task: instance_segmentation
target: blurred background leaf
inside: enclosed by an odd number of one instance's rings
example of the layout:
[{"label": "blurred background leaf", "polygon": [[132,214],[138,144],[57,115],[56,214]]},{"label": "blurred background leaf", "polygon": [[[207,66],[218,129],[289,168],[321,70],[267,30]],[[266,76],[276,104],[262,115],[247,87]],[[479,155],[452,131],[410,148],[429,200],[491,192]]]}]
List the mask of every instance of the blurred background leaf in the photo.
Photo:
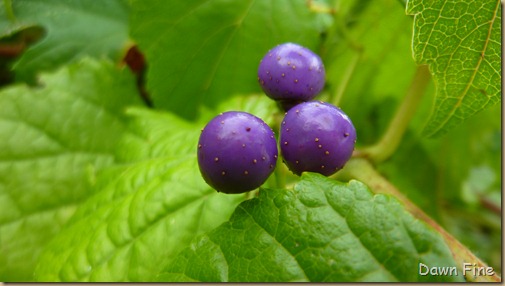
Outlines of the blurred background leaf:
[{"label": "blurred background leaf", "polygon": [[214,108],[219,102],[238,93],[244,94],[261,92],[257,79],[257,69],[259,62],[266,52],[278,44],[286,42],[295,42],[317,51],[321,34],[331,19],[327,14],[312,12],[305,0],[286,1],[282,0],[275,1],[263,0],[233,1],[222,0],[212,1],[153,1],[147,2],[133,0],[132,4],[131,27],[131,35],[145,55],[149,65],[147,75],[147,87],[155,107],[169,110],[184,118],[193,119],[197,116],[198,106],[203,105]]},{"label": "blurred background leaf", "polygon": [[11,35],[29,27],[39,27],[43,32],[37,41],[19,42],[24,45],[33,44],[23,48],[23,52],[13,66],[14,72],[17,80],[33,83],[38,72],[53,70],[63,64],[73,62],[85,56],[90,56],[100,58],[107,58],[116,61],[123,55],[128,39],[128,21],[129,7],[125,0],[95,1],[65,0],[47,0],[43,1],[31,0],[17,0],[13,1],[5,1],[0,7],[0,39]]}]

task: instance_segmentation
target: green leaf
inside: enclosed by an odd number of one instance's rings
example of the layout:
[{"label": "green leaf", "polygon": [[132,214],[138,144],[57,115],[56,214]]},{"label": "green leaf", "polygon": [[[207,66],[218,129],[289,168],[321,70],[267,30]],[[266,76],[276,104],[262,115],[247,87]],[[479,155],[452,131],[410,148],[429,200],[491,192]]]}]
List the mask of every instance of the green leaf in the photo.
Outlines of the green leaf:
[{"label": "green leaf", "polygon": [[328,15],[312,13],[304,0],[289,1],[285,0],[272,1],[268,0],[230,1],[223,0],[213,1],[200,0],[194,1],[152,1],[148,2],[136,0],[132,2],[131,35],[145,55],[149,64],[147,76],[147,86],[155,106],[170,110],[181,116],[195,119],[199,105],[203,104],[209,107],[215,107],[217,103],[237,93],[247,94],[260,92],[260,88],[257,82],[257,69],[259,62],[265,53],[276,45],[285,42],[296,42],[316,50],[320,34],[324,29],[323,20],[328,20]]},{"label": "green leaf", "polygon": [[[237,195],[228,195],[216,192],[204,182],[198,169],[196,154],[197,143],[203,123],[189,123],[172,114],[143,108],[132,107],[125,112],[130,116],[128,127],[116,148],[117,160],[122,163],[101,172],[92,191],[94,195],[79,207],[66,228],[47,247],[40,259],[36,272],[36,278],[41,281],[150,281],[160,272],[162,267],[167,263],[198,234],[212,229],[227,220],[237,205],[247,197],[243,194]],[[236,104],[233,100],[228,104],[230,108]]]},{"label": "green leaf", "polygon": [[128,40],[128,6],[124,0],[96,1],[58,0],[35,1],[31,0],[14,0],[8,9],[12,9],[15,19],[9,19],[5,6],[0,4],[0,35],[8,35],[24,27],[37,26],[43,27],[46,33],[45,37],[40,41],[26,50],[14,66],[17,78],[26,81],[33,81],[35,74],[41,71],[54,69],[63,64],[73,62],[85,56],[91,56],[99,58],[106,57],[115,60],[119,58]]},{"label": "green leaf", "polygon": [[88,195],[89,181],[96,171],[113,163],[114,148],[121,134],[125,131],[123,110],[125,106],[140,103],[132,76],[126,71],[119,71],[112,63],[84,60],[61,69],[54,73],[41,75],[41,81],[44,87],[28,88],[23,84],[0,90],[0,210],[0,281],[31,281],[34,266],[43,246],[58,232],[73,213],[77,204]]},{"label": "green leaf", "polygon": [[196,154],[197,144],[201,128],[199,124],[188,123],[177,116],[169,113],[141,108],[132,108],[127,110],[127,114],[131,116],[128,127],[130,132],[124,135],[116,149],[116,154],[118,161],[127,163],[162,157],[172,157]]},{"label": "green leaf", "polygon": [[501,5],[499,0],[489,1],[467,1],[463,0],[433,1],[409,0],[407,6],[407,14],[415,15],[414,21],[413,52],[415,60],[420,64],[429,64],[436,85],[437,93],[434,110],[424,130],[424,134],[428,136],[437,136],[441,135],[481,110],[500,102],[501,82]]},{"label": "green leaf", "polygon": [[250,113],[260,118],[272,127],[277,112],[279,112],[279,108],[276,106],[276,102],[268,97],[264,94],[254,94],[252,95],[248,95],[234,96],[219,104],[213,109],[202,108],[198,122],[205,124],[220,113],[230,111],[241,111]]},{"label": "green leaf", "polygon": [[462,187],[461,194],[463,200],[469,204],[478,204],[479,197],[484,195],[493,185],[497,181],[494,173],[492,169],[485,165],[483,166],[475,167],[470,170],[469,178],[464,182]]},{"label": "green leaf", "polygon": [[295,281],[323,282],[366,281],[463,281],[462,276],[423,276],[418,274],[420,263],[433,267],[455,267],[455,263],[449,250],[439,235],[433,230],[407,213],[395,198],[384,195],[373,195],[362,183],[355,181],[345,184],[324,177],[318,174],[304,173],[301,182],[291,190],[261,189],[259,198],[246,201],[239,205],[229,221],[212,231],[197,238],[170,263],[159,277],[158,281],[203,281],[207,282],[248,281],[290,282]]},{"label": "green leaf", "polygon": [[35,274],[38,281],[150,281],[173,256],[185,247],[195,235],[212,229],[228,219],[236,205],[246,197],[242,195],[228,195],[216,192],[205,183],[199,174],[195,155],[174,158],[166,157],[143,161],[100,177],[96,194],[80,207],[70,225],[55,238],[42,255]]},{"label": "green leaf", "polygon": [[222,112],[231,111],[239,111],[248,112],[261,118],[268,124],[272,125],[275,109],[276,111],[275,102],[264,95],[252,95],[250,96],[236,96],[219,104],[215,109],[202,109],[201,115],[197,123],[190,123],[171,113],[140,108],[131,108],[127,112],[131,117],[131,121],[129,127],[130,132],[125,134],[122,139],[116,153],[118,160],[122,162],[132,162],[155,158],[163,156],[177,156],[195,154],[198,140],[200,135],[200,131],[210,120]]}]

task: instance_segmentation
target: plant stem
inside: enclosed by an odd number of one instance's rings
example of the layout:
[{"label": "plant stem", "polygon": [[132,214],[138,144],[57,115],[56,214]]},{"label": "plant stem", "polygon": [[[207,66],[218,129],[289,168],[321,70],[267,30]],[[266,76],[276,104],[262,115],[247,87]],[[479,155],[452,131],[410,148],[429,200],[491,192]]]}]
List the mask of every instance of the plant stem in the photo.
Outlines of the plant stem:
[{"label": "plant stem", "polygon": [[285,189],[286,187],[285,176],[282,164],[282,162],[278,162],[278,163],[274,171],[276,184],[276,187],[280,189]]},{"label": "plant stem", "polygon": [[501,206],[494,203],[485,197],[484,196],[480,196],[479,199],[479,201],[482,206],[483,207],[487,209],[496,215],[501,216],[502,214],[502,210]]},{"label": "plant stem", "polygon": [[356,52],[351,60],[351,61],[347,67],[338,87],[335,93],[331,93],[328,101],[337,106],[338,106],[347,88],[351,78],[359,61],[361,57],[361,52]]},{"label": "plant stem", "polygon": [[335,45],[340,41],[345,41],[350,51],[354,53],[341,78],[340,82],[335,91],[330,91],[329,97],[327,101],[337,106],[338,106],[346,90],[357,65],[363,53],[363,47],[356,41],[348,30],[345,23],[344,16],[339,14],[340,8],[340,1],[336,1],[335,6],[333,9],[334,13],[333,22],[332,26],[328,30],[328,35],[322,45],[320,53],[323,58],[327,61],[332,61],[339,55],[335,55],[335,52],[330,52],[332,51],[331,47]]},{"label": "plant stem", "polygon": [[[338,177],[345,180],[354,179],[361,181],[369,186],[370,189],[375,193],[387,194],[396,197],[413,216],[423,221],[435,229],[442,237],[450,249],[457,266],[460,270],[464,263],[476,263],[477,267],[487,267],[487,265],[478,258],[468,249],[463,245],[459,241],[446,231],[405,196],[393,185],[376,171],[373,166],[368,160],[361,158],[352,158],[346,165],[344,169],[337,173]],[[467,281],[484,282],[500,282],[502,277],[496,275],[472,277],[474,276],[465,276]]]},{"label": "plant stem", "polygon": [[4,5],[8,19],[12,22],[15,22],[16,20],[12,7],[12,1],[10,0],[4,0]]},{"label": "plant stem", "polygon": [[[274,172],[275,180],[275,184],[276,188],[285,189],[286,185],[285,177],[286,175],[283,169],[283,165],[282,160],[280,157],[280,152],[279,152],[277,160],[277,164],[276,164]],[[283,119],[284,115],[280,107],[279,110],[273,114],[273,117],[272,128],[276,134],[276,140],[278,143],[280,134],[279,135],[281,123]]]},{"label": "plant stem", "polygon": [[362,154],[361,155],[369,158],[376,163],[388,159],[395,151],[399,145],[404,134],[419,104],[419,103],[427,88],[431,77],[427,65],[419,65],[417,68],[411,84],[403,101],[399,107],[382,138],[374,145],[366,147],[357,152]]}]

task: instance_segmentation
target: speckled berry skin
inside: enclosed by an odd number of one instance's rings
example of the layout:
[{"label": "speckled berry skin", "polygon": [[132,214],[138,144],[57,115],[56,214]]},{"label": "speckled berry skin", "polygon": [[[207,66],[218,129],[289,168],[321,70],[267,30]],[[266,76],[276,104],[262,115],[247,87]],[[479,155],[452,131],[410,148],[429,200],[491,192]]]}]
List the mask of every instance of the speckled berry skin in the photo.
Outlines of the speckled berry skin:
[{"label": "speckled berry skin", "polygon": [[249,113],[230,111],[221,114],[212,119],[203,129],[199,139],[197,155],[200,171],[205,181],[219,192],[228,193],[241,193],[253,190],[262,185],[274,170],[278,155],[277,145],[273,131],[266,123],[259,118]]},{"label": "speckled berry skin", "polygon": [[277,46],[272,49],[264,56],[259,65],[258,72],[258,80],[263,91],[271,98],[275,100],[280,101],[280,105],[285,105],[291,107],[293,102],[297,103],[311,100],[323,89],[325,82],[325,69],[321,58],[310,50],[302,46],[292,43],[286,43]]},{"label": "speckled berry skin", "polygon": [[333,174],[342,168],[350,158],[354,149],[356,138],[356,132],[352,122],[344,112],[338,108],[330,104],[318,101],[311,101],[296,105],[286,113],[280,128],[280,138],[279,142],[282,155],[285,163],[292,172],[298,175],[305,171],[316,172],[328,176]]}]

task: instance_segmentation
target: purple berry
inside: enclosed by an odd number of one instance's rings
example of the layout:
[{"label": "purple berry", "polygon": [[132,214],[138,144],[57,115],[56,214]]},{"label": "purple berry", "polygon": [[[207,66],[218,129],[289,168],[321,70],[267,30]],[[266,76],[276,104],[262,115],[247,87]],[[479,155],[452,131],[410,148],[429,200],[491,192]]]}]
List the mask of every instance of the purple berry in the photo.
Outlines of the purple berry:
[{"label": "purple berry", "polygon": [[299,103],[313,99],[323,88],[325,83],[325,70],[321,58],[310,50],[294,43],[286,43],[277,46],[269,51],[263,58],[260,63],[258,71],[258,80],[265,93],[271,98],[280,102],[281,106],[288,105],[292,105],[291,102]]},{"label": "purple berry", "polygon": [[273,131],[264,121],[254,115],[244,112],[225,112],[212,119],[202,131],[198,145],[198,160],[200,171],[205,181],[217,191],[225,193],[241,193],[253,190],[262,185],[274,170],[278,155],[277,145]]},{"label": "purple berry", "polygon": [[350,158],[352,154],[356,140],[356,131],[351,121],[346,114],[336,107],[330,104],[318,101],[310,101],[295,106],[287,112],[281,125],[280,136],[280,145],[281,153],[288,168],[294,173],[298,175],[305,171],[316,172],[328,176],[333,174],[342,168]]}]

